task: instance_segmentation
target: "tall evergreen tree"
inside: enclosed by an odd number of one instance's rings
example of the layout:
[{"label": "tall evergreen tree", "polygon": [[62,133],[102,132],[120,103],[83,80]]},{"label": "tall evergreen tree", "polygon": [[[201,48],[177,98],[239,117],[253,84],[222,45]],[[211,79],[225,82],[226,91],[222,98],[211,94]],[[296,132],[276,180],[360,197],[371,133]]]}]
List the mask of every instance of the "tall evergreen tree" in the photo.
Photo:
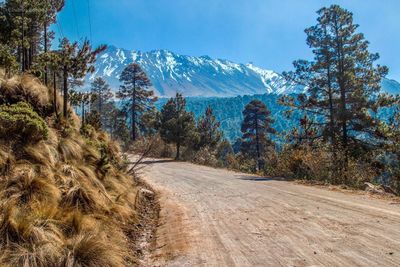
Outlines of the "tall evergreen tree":
[{"label": "tall evergreen tree", "polygon": [[145,136],[150,136],[156,134],[159,127],[159,113],[156,109],[155,106],[147,111],[140,115],[139,126],[141,133]]},{"label": "tall evergreen tree", "polygon": [[111,102],[113,95],[113,94],[110,87],[106,81],[102,78],[101,77],[97,77],[91,84],[91,92],[94,98],[91,109],[91,111],[97,111],[99,114],[102,125],[105,125],[106,118],[109,114],[111,112],[112,106],[111,108],[112,103]]},{"label": "tall evergreen tree", "polygon": [[261,170],[262,161],[262,157],[267,147],[273,143],[267,134],[273,134],[277,131],[271,126],[274,121],[271,117],[271,112],[267,108],[264,103],[259,100],[254,100],[247,104],[243,112],[244,119],[241,128],[243,134],[241,148],[242,152],[251,156],[256,157],[257,161],[257,168]]},{"label": "tall evergreen tree", "polygon": [[318,129],[316,126],[317,123],[315,122],[305,114],[300,120],[300,124],[299,127],[293,127],[292,131],[287,135],[287,142],[291,143],[294,147],[298,147],[304,145],[311,147],[313,147],[316,140],[320,139],[320,137],[318,133]]},{"label": "tall evergreen tree", "polygon": [[180,159],[180,152],[181,146],[187,142],[192,137],[195,126],[194,115],[186,110],[186,101],[181,94],[177,93],[175,98],[171,98],[163,107],[161,111],[160,118],[160,134],[162,139],[167,143],[176,143],[176,159]]},{"label": "tall evergreen tree", "polygon": [[158,99],[154,96],[154,92],[148,88],[152,85],[150,80],[142,69],[138,64],[134,63],[127,66],[121,73],[120,80],[123,84],[120,88],[119,92],[117,93],[117,97],[123,100],[123,111],[130,114],[131,128],[131,137],[134,142],[137,137],[137,132],[138,120],[140,116],[144,112],[149,110],[154,107],[154,102]]},{"label": "tall evergreen tree", "polygon": [[81,115],[82,125],[84,125],[86,120],[86,116],[87,110],[86,108],[87,106],[91,101],[92,94],[88,92],[80,92],[72,90],[70,90],[69,93],[69,97],[71,105],[76,107],[80,107],[81,108],[81,112],[80,110]]},{"label": "tall evergreen tree", "polygon": [[359,155],[360,151],[369,147],[376,141],[375,131],[378,125],[377,120],[372,116],[371,111],[376,111],[379,107],[378,103],[373,98],[379,94],[381,78],[387,74],[388,69],[384,66],[374,65],[375,61],[379,58],[379,54],[371,54],[368,50],[368,42],[361,33],[357,33],[358,25],[353,24],[353,14],[337,5],[333,5],[328,8],[323,8],[318,11],[318,24],[306,30],[308,44],[313,50],[315,56],[312,62],[301,60],[294,63],[296,71],[285,75],[307,86],[308,92],[295,99],[288,97],[283,97],[282,102],[287,105],[304,110],[317,116],[316,125],[319,129],[320,136],[330,142],[332,149],[333,161],[336,161],[336,154],[341,151],[341,167],[346,168],[349,157]]},{"label": "tall evergreen tree", "polygon": [[[52,42],[50,42],[54,35],[49,26],[55,22],[57,13],[64,7],[64,0],[6,0],[0,6],[0,44],[5,45],[10,48],[9,52],[14,55],[17,60],[21,65],[21,71],[28,71],[35,62],[35,57],[41,53],[46,53]],[[43,70],[46,75],[46,69],[43,69]]]},{"label": "tall evergreen tree", "polygon": [[60,52],[59,50],[60,64],[62,69],[63,77],[63,97],[64,95],[63,112],[64,118],[68,117],[68,94],[70,79],[72,79],[72,82],[80,82],[80,79],[84,78],[86,74],[94,71],[93,63],[95,62],[97,55],[106,49],[105,45],[100,46],[93,50],[89,42],[86,39],[80,47],[77,42],[71,43],[68,39],[64,38],[60,44]]},{"label": "tall evergreen tree", "polygon": [[221,139],[222,135],[222,134],[220,130],[219,131],[220,123],[216,118],[213,113],[212,109],[209,105],[206,110],[204,115],[199,118],[197,124],[197,133],[199,134],[199,138],[198,147],[200,148],[205,147],[216,148]]},{"label": "tall evergreen tree", "polygon": [[113,110],[110,114],[110,133],[112,138],[120,141],[123,143],[128,143],[130,136],[129,129],[126,124],[127,120],[127,113],[119,109],[114,106]]},{"label": "tall evergreen tree", "polygon": [[[379,131],[385,138],[385,142],[378,154],[384,155],[383,163],[385,164],[385,172],[390,175],[390,179],[387,183],[400,195],[400,95],[395,97],[390,97],[389,102],[392,107],[390,111],[394,113],[390,115],[387,122],[381,123]],[[388,99],[384,99],[385,103]]]}]

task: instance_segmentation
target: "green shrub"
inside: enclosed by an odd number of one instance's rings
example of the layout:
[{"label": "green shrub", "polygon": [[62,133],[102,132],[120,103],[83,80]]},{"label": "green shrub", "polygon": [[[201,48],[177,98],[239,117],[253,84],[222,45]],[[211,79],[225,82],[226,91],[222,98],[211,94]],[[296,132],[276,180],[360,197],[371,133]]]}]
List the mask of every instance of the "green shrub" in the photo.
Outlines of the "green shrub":
[{"label": "green shrub", "polygon": [[24,102],[20,102],[12,105],[0,105],[0,137],[6,140],[16,140],[28,143],[29,142],[37,142],[44,139],[47,139],[48,135],[48,128],[45,121],[34,111],[30,105]]}]

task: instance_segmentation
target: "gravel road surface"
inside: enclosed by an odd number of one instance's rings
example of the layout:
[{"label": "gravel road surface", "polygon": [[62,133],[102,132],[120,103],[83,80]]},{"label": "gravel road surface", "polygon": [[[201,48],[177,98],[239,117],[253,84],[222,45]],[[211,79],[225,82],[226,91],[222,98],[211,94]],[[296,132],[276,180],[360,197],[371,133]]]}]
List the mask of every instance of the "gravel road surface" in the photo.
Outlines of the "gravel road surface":
[{"label": "gravel road surface", "polygon": [[147,262],[147,266],[400,266],[400,204],[394,201],[377,199],[364,194],[349,193],[302,185],[277,179],[271,179],[174,161],[149,159],[143,163],[142,176],[159,194],[161,209],[154,254]]}]

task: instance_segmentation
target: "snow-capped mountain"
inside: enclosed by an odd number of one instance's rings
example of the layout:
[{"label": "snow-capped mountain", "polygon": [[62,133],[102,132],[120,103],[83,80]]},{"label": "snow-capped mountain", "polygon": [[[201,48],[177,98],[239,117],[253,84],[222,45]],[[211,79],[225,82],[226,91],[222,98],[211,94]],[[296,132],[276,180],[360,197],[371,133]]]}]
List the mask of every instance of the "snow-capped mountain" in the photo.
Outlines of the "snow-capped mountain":
[{"label": "snow-capped mountain", "polygon": [[[96,71],[86,78],[90,82],[97,76],[104,77],[116,92],[120,86],[119,76],[123,69],[129,64],[133,62],[140,64],[151,80],[153,84],[153,88],[157,95],[163,97],[169,97],[174,96],[176,92],[181,92],[187,97],[193,96],[214,97],[226,97],[242,95],[249,95],[269,93],[279,94],[298,93],[304,91],[304,87],[289,82],[281,75],[274,71],[262,69],[251,64],[240,64],[227,60],[217,59],[213,59],[207,56],[198,57],[179,55],[166,50],[158,50],[147,52],[131,51],[117,48],[113,46],[109,46],[98,58],[95,65]],[[383,90],[393,94],[400,94],[400,83],[393,80],[384,79],[382,83]]]},{"label": "snow-capped mountain", "polygon": [[155,91],[158,96],[167,97],[174,96],[177,91],[182,93],[186,96],[221,97],[270,93],[275,93],[279,94],[303,91],[302,87],[289,83],[279,74],[273,71],[261,69],[251,64],[244,65],[225,60],[217,59],[213,59],[207,56],[196,57],[179,55],[166,50],[159,50],[148,52],[128,51],[111,46],[99,56],[95,65],[96,71],[87,78],[91,81],[97,76],[101,76],[107,80],[114,90],[118,90],[120,84],[119,80],[119,76],[123,69],[130,63],[135,62],[141,65],[151,80]]}]

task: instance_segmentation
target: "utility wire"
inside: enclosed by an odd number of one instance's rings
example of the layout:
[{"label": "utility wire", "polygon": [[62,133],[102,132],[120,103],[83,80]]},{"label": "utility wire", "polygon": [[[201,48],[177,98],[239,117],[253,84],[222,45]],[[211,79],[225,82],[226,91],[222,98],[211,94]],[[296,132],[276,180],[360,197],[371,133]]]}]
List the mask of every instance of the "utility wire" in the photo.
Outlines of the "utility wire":
[{"label": "utility wire", "polygon": [[90,0],[87,0],[88,12],[89,25],[90,35],[90,40],[92,44],[93,41],[92,30],[92,26],[91,11]]},{"label": "utility wire", "polygon": [[74,18],[75,22],[75,26],[77,34],[77,39],[81,41],[81,36],[79,30],[78,24],[77,15],[75,7],[75,1],[73,0],[70,2],[72,3],[73,13]]},{"label": "utility wire", "polygon": [[[56,18],[55,20],[58,30],[58,31],[62,38],[63,40],[65,37],[65,36],[62,29],[61,25],[58,20],[56,16]],[[46,0],[49,4],[50,2],[50,4],[54,11],[55,9],[56,11],[56,7],[55,7],[53,2],[51,1],[53,0]]]}]

